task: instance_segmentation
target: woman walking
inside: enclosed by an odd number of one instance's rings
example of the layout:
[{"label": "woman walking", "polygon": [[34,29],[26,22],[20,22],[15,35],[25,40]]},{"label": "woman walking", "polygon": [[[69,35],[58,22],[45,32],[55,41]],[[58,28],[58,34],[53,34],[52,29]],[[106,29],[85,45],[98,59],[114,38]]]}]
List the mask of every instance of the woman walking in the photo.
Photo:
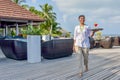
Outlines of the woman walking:
[{"label": "woman walking", "polygon": [[82,75],[84,71],[83,70],[85,65],[85,72],[88,71],[88,60],[89,50],[90,46],[89,37],[92,37],[96,31],[91,31],[90,27],[86,25],[85,24],[85,16],[84,15],[80,15],[78,18],[78,19],[80,23],[80,24],[75,27],[74,34],[74,42],[73,51],[79,54],[79,67],[80,71],[79,75],[82,76]]}]

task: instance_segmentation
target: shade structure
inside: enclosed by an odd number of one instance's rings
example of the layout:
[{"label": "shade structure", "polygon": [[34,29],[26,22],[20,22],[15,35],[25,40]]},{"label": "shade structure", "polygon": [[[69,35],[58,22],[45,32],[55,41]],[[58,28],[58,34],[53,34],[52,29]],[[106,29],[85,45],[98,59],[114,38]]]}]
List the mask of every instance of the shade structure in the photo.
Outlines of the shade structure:
[{"label": "shade structure", "polygon": [[17,23],[18,24],[24,24],[30,22],[34,22],[32,23],[37,22],[42,22],[45,20],[36,15],[27,10],[15,3],[10,0],[0,0],[0,27],[5,27],[7,25],[13,25]]}]

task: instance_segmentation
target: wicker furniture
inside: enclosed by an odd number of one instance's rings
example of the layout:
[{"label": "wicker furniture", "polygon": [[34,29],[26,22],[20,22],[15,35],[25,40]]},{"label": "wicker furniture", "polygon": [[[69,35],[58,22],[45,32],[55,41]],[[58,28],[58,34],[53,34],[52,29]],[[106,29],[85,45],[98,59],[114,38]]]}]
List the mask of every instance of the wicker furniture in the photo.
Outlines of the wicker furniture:
[{"label": "wicker furniture", "polygon": [[42,56],[47,59],[52,59],[64,57],[72,55],[73,51],[72,49],[73,47],[73,39],[58,39],[54,40],[48,41],[42,43]]},{"label": "wicker furniture", "polygon": [[22,60],[27,59],[27,43],[24,41],[13,39],[9,39],[7,40],[0,40],[0,43],[1,49],[6,57],[17,60]]},{"label": "wicker furniture", "polygon": [[120,46],[120,37],[112,37],[113,39],[113,45],[116,46]]},{"label": "wicker furniture", "polygon": [[107,38],[101,40],[100,44],[102,48],[106,48],[106,49],[114,47],[113,46],[113,39],[111,37],[107,37]]},{"label": "wicker furniture", "polygon": [[95,40],[91,37],[89,37],[90,43],[90,49],[94,48]]},{"label": "wicker furniture", "polygon": [[[41,54],[44,58],[48,59],[52,59],[64,57],[72,55],[73,51],[72,49],[73,47],[73,39],[57,39],[55,40],[47,41],[42,43],[41,46],[42,46],[41,49],[42,50]],[[0,43],[1,49],[6,57],[9,58],[17,60],[22,60],[27,59],[27,42],[21,39],[17,40],[18,39],[9,39],[7,40],[0,40]]]}]

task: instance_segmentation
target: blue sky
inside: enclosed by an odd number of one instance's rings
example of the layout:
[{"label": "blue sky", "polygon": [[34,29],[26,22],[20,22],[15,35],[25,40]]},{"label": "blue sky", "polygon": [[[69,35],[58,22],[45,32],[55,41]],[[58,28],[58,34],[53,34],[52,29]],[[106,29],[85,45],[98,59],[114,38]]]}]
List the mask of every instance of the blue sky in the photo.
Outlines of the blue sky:
[{"label": "blue sky", "polygon": [[120,34],[120,4],[119,6],[120,0],[98,0],[100,1],[96,0],[26,0],[26,2],[28,5],[36,7],[36,9],[40,10],[39,5],[40,3],[41,5],[47,3],[53,6],[53,11],[57,13],[57,23],[58,21],[61,25],[60,26],[66,30],[73,33],[74,29],[75,26],[79,24],[78,20],[78,16],[82,14],[84,14],[86,17],[86,24],[90,26],[92,28],[94,24],[94,23],[98,23],[99,27],[101,27],[105,29],[101,32],[104,34]]}]

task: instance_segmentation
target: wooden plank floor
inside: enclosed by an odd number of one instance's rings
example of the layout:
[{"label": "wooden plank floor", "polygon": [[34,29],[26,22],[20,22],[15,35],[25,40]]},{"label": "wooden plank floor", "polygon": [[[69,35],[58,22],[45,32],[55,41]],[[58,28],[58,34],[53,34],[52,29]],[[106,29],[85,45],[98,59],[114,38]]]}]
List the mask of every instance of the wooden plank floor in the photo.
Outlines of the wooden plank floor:
[{"label": "wooden plank floor", "polygon": [[32,64],[27,62],[26,60],[18,61],[6,58],[2,53],[0,50],[0,80],[120,80],[120,47],[115,47],[111,49],[104,49],[98,48],[100,49],[94,49],[90,50],[89,61],[89,71],[84,73],[82,78],[78,75],[79,71],[78,64],[77,54],[73,54],[72,56],[58,59],[50,60],[42,59],[42,62],[40,63],[36,63]]}]

